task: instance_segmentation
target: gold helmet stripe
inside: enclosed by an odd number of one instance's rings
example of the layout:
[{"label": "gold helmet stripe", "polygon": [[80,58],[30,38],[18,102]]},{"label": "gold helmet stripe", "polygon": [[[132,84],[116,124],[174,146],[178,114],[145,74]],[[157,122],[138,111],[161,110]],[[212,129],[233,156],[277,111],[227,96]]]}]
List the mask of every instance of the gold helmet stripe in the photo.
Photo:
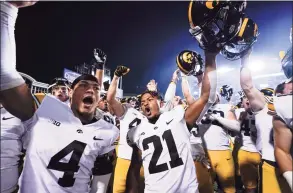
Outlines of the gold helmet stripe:
[{"label": "gold helmet stripe", "polygon": [[181,69],[184,73],[188,74],[189,72],[188,71],[184,69],[179,61],[179,57],[177,56],[176,60],[177,62],[178,67],[179,65],[180,71]]},{"label": "gold helmet stripe", "polygon": [[192,7],[194,2],[193,1],[194,0],[191,0],[191,2],[189,4],[188,13],[188,17],[190,25],[190,27],[195,27],[192,19]]},{"label": "gold helmet stripe", "polygon": [[207,0],[206,3],[206,7],[209,9],[214,9],[214,8],[219,2],[219,0]]},{"label": "gold helmet stripe", "polygon": [[248,22],[248,18],[246,18],[244,19],[239,32],[238,35],[240,37],[242,37],[245,30]]}]

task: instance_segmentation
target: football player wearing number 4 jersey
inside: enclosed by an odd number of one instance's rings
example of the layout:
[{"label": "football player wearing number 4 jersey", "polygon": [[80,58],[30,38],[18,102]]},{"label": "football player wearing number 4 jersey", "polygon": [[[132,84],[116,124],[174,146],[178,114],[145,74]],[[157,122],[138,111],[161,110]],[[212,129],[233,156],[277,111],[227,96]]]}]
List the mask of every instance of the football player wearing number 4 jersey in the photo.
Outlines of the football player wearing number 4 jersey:
[{"label": "football player wearing number 4 jersey", "polygon": [[[129,69],[123,66],[119,66],[115,71],[114,76],[111,82],[109,89],[107,93],[107,101],[114,112],[114,113],[120,120],[120,133],[118,145],[116,149],[117,157],[114,175],[113,189],[113,193],[124,193],[126,188],[126,180],[128,171],[131,161],[132,152],[132,148],[127,144],[127,133],[129,129],[129,125],[136,124],[135,120],[140,119],[141,121],[145,117],[137,110],[133,106],[125,104],[122,105],[120,102],[115,99],[116,93],[118,86],[119,79],[122,75],[126,75],[129,71]],[[120,119],[124,111],[128,112]]]},{"label": "football player wearing number 4 jersey", "polygon": [[236,138],[236,142],[239,144],[240,148],[237,153],[237,160],[239,167],[239,171],[236,173],[240,173],[241,179],[243,184],[245,188],[245,193],[256,192],[257,185],[258,179],[258,167],[261,161],[261,156],[256,148],[256,142],[257,134],[255,124],[255,117],[251,111],[250,108],[249,102],[246,96],[243,96],[241,100],[242,104],[244,108],[236,109],[235,112],[238,119],[241,124],[241,130],[240,134]]},{"label": "football player wearing number 4 jersey", "polygon": [[[138,182],[141,164],[142,159],[145,177],[145,192],[198,192],[198,184],[196,178],[195,170],[191,153],[189,140],[190,136],[189,128],[190,130],[194,123],[205,109],[208,109],[209,105],[215,103],[216,75],[216,65],[215,63],[216,53],[210,53],[206,51],[206,64],[201,97],[195,102],[188,107],[185,112],[183,105],[178,106],[168,112],[160,113],[160,108],[158,102],[159,97],[157,92],[147,91],[141,95],[141,106],[143,114],[146,118],[141,119],[137,118],[133,120],[128,132],[129,143],[134,145],[131,163],[128,173],[127,180],[127,192],[138,192]],[[129,111],[122,106],[119,102],[114,99],[115,94],[109,101],[116,115],[122,119],[128,115]],[[115,76],[120,77],[130,71],[125,67],[118,67],[115,72]],[[116,86],[111,84],[109,91]]]},{"label": "football player wearing number 4 jersey", "polygon": [[14,29],[18,8],[33,4],[30,2],[1,2],[1,77],[1,84],[0,101],[6,110],[23,121],[28,141],[29,139],[26,155],[23,172],[19,180],[20,192],[26,193],[51,192],[80,192],[82,193],[91,191],[89,185],[95,158],[109,152],[114,149],[113,143],[118,136],[118,129],[114,126],[102,120],[97,120],[94,116],[94,114],[99,96],[99,90],[100,84],[96,77],[89,75],[83,75],[79,77],[73,82],[70,93],[70,106],[51,96],[46,96],[37,111],[34,107],[33,98],[24,81],[16,70],[14,46],[15,41],[10,34]]}]

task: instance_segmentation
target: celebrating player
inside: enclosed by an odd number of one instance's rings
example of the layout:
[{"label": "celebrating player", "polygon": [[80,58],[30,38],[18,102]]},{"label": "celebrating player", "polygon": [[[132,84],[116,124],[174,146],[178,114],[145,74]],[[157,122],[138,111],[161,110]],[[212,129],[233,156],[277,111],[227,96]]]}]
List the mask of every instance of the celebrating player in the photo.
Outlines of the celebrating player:
[{"label": "celebrating player", "polygon": [[113,144],[118,136],[118,129],[114,126],[102,120],[97,120],[94,115],[99,97],[99,91],[100,83],[94,76],[88,75],[83,75],[77,78],[72,84],[70,94],[70,107],[51,96],[46,96],[37,111],[34,107],[33,99],[28,89],[23,80],[15,68],[15,41],[13,36],[12,36],[17,15],[18,8],[28,4],[30,2],[14,2],[16,3],[1,2],[1,86],[0,99],[2,104],[9,112],[23,121],[25,130],[29,140],[28,144],[23,172],[20,181],[20,192],[28,193],[39,192],[89,192],[90,188],[89,185],[90,179],[94,165],[95,158],[103,155],[114,149]]},{"label": "celebrating player", "polygon": [[256,143],[257,133],[255,125],[255,117],[251,111],[250,104],[245,94],[241,99],[242,104],[243,108],[236,109],[235,111],[237,118],[241,124],[241,130],[240,134],[236,137],[236,141],[237,147],[239,144],[239,149],[237,153],[237,162],[240,170],[236,173],[240,173],[241,179],[243,184],[245,188],[245,193],[252,193],[257,191],[258,177],[258,167],[261,161],[261,156],[256,148]]},{"label": "celebrating player", "polygon": [[[123,104],[116,99],[116,92],[118,87],[118,83],[121,76],[125,75],[131,70],[126,67],[122,66],[118,66],[114,72],[114,76],[110,85],[107,95],[107,100],[109,104],[113,110],[114,114],[120,119],[120,135],[117,150],[117,158],[114,175],[113,189],[113,193],[121,193],[125,192],[126,188],[126,180],[132,154],[132,149],[127,143],[127,133],[129,129],[129,125],[135,123],[132,121],[138,118],[143,119],[143,115],[130,104]],[[122,115],[125,113],[124,117]],[[123,117],[123,119],[120,118]]]},{"label": "celebrating player", "polygon": [[68,80],[64,78],[57,78],[53,79],[51,84],[48,88],[49,92],[54,96],[58,98],[59,100],[68,104],[69,104],[69,97],[70,85]]},{"label": "celebrating player", "polygon": [[[276,160],[284,177],[288,183],[291,188],[292,193],[293,192],[292,187],[292,132],[293,128],[292,123],[292,95],[293,91],[292,86],[292,46],[287,52],[285,56],[282,60],[282,66],[284,73],[288,79],[287,81],[283,82],[276,87],[275,92],[276,96],[274,99],[274,105],[277,116],[276,114],[273,119],[274,135],[275,154]],[[292,44],[292,29],[291,27],[290,40]]]},{"label": "celebrating player", "polygon": [[262,169],[260,174],[261,178],[259,182],[259,192],[265,193],[268,192],[277,192],[275,193],[289,192],[290,188],[283,177],[277,175],[280,169],[275,166],[277,166],[274,154],[273,140],[273,136],[272,113],[272,97],[274,90],[272,89],[263,89],[260,91],[253,85],[250,71],[248,67],[249,61],[249,57],[251,52],[251,48],[244,57],[243,55],[241,60],[240,81],[241,86],[244,92],[248,99],[251,110],[255,115],[255,124],[257,131],[257,135],[256,146],[258,151],[262,153],[262,158],[261,167]]},{"label": "celebrating player", "polygon": [[[185,111],[183,106],[179,105],[169,112],[160,113],[159,106],[157,102],[158,96],[157,92],[146,91],[141,97],[141,106],[144,116],[148,119],[142,119],[136,118],[129,126],[129,131],[128,135],[130,143],[134,145],[133,154],[130,168],[129,169],[127,182],[129,191],[134,191],[136,188],[140,165],[142,159],[144,168],[145,180],[145,192],[159,191],[160,192],[198,192],[198,186],[194,166],[189,143],[190,131],[193,125],[205,108],[207,104],[215,102],[215,83],[216,76],[215,72],[216,66],[215,60],[217,53],[205,52],[206,64],[201,97],[195,102],[188,107]],[[171,159],[171,161],[166,161]]]}]

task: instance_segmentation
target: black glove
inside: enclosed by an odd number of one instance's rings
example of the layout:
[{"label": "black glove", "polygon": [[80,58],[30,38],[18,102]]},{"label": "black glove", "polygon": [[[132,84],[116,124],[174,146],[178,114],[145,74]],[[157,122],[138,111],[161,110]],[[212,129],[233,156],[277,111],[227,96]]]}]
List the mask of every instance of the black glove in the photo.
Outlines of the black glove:
[{"label": "black glove", "polygon": [[104,66],[105,65],[107,56],[106,55],[101,49],[97,48],[96,47],[93,51],[93,55],[91,64],[97,68],[95,69],[98,69],[103,70]]},{"label": "black glove", "polygon": [[115,70],[114,74],[119,77],[126,75],[130,70],[130,69],[124,66],[117,66],[116,70]]}]

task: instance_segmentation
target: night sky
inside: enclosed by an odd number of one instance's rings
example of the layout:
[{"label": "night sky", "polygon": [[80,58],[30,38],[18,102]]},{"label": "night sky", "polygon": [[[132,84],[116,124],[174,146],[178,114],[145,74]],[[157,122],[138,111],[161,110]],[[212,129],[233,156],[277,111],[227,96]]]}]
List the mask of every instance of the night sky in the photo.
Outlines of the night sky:
[{"label": "night sky", "polygon": [[[148,80],[153,79],[158,80],[160,90],[165,91],[173,72],[176,68],[175,58],[178,53],[184,49],[193,49],[201,53],[196,41],[191,37],[188,31],[189,27],[187,13],[188,1],[182,2],[40,2],[31,7],[20,9],[16,27],[17,63],[17,70],[28,74],[38,81],[49,83],[54,77],[63,75],[63,68],[73,69],[74,65],[89,61],[94,47],[100,48],[108,55],[107,66],[113,71],[117,65],[125,65],[131,68],[131,72],[123,79],[123,88],[125,93],[137,93],[143,91]],[[278,51],[286,49],[289,45],[289,32],[292,25],[292,2],[248,2],[247,13],[251,18],[255,20],[259,27],[260,36],[254,48],[254,52],[259,54],[278,55]],[[223,58],[218,58],[219,65],[226,62]]]}]

